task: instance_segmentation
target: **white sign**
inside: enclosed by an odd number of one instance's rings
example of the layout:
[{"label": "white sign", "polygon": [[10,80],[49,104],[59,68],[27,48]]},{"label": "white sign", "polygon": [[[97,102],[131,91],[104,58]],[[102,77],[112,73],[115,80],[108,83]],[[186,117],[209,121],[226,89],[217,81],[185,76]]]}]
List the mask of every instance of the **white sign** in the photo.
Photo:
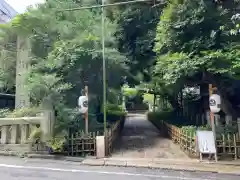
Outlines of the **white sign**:
[{"label": "white sign", "polygon": [[220,107],[221,103],[221,99],[219,95],[218,94],[214,94],[210,96],[209,101],[209,105],[211,112],[216,113],[220,112],[221,108]]},{"label": "white sign", "polygon": [[88,97],[86,96],[80,96],[78,100],[78,104],[80,113],[84,114],[85,113],[88,111]]},{"label": "white sign", "polygon": [[215,144],[214,135],[212,131],[197,131],[197,144],[199,152],[203,154],[216,154],[216,148]]}]

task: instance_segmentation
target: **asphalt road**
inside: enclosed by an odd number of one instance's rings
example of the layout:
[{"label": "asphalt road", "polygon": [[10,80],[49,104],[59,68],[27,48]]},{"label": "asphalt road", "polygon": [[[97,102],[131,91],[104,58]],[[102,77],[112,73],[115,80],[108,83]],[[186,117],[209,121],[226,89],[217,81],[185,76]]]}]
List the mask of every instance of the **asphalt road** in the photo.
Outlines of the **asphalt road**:
[{"label": "asphalt road", "polygon": [[128,180],[227,180],[225,179],[234,180],[239,180],[240,176],[228,175],[211,173],[191,172],[177,171],[158,169],[136,168],[109,167],[95,166],[82,166],[75,162],[71,162],[52,160],[23,159],[16,158],[10,157],[0,157],[0,179],[3,180],[73,180],[77,179],[88,180]]}]

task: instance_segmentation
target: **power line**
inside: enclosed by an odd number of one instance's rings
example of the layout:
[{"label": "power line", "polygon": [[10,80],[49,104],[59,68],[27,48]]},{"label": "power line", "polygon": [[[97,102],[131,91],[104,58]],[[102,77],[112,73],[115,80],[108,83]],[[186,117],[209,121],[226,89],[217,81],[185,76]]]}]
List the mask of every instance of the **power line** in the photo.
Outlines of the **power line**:
[{"label": "power line", "polygon": [[[162,0],[134,0],[130,1],[122,2],[112,3],[104,4],[104,3],[100,5],[86,6],[79,7],[75,8],[65,9],[57,10],[57,12],[70,11],[74,11],[88,9],[100,8],[107,7],[115,6],[124,5],[132,4],[137,3],[152,2],[156,5],[155,3],[159,2],[158,3],[158,5],[164,3],[164,1]],[[103,1],[105,0],[101,0]]]}]

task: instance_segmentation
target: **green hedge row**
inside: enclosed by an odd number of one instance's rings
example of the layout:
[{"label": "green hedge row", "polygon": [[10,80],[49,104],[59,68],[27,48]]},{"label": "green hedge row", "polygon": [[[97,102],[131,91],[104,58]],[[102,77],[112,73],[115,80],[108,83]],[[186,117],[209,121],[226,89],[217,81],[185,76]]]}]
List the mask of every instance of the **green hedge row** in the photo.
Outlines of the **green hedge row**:
[{"label": "green hedge row", "polygon": [[[186,119],[180,117],[176,117],[174,111],[161,111],[159,112],[152,112],[148,113],[148,120],[157,127],[160,131],[164,131],[166,129],[162,129],[162,121],[166,122],[166,123],[174,125],[182,129],[185,134],[192,135],[193,137],[196,135],[196,131],[199,130],[211,130],[211,126],[209,125],[198,126],[191,124],[193,122],[191,122]],[[222,137],[222,135],[227,136],[229,135],[227,134],[234,134],[238,132],[237,126],[231,125],[227,125],[223,126],[219,126],[217,129],[216,127],[216,137],[219,139],[223,138]],[[229,137],[231,139],[232,137],[233,136]]]},{"label": "green hedge row", "polygon": [[149,112],[148,115],[148,120],[153,124],[159,129],[161,129],[161,127],[162,121],[166,122],[166,123],[174,125],[182,129],[185,133],[195,135],[197,130],[199,129],[204,130],[211,130],[211,127],[207,125],[205,126],[197,126],[193,125],[187,120],[183,118],[177,117],[175,116],[175,112],[170,110],[166,110],[166,111],[153,112]]}]

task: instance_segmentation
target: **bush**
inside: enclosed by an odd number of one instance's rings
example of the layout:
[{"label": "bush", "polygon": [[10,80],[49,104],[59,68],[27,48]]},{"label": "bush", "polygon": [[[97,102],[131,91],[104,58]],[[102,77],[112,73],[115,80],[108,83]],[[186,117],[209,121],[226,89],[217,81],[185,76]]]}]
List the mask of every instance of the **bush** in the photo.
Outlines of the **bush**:
[{"label": "bush", "polygon": [[169,121],[169,119],[171,119],[173,115],[173,111],[160,111],[158,112],[149,112],[147,115],[148,120],[153,124],[159,129],[161,128],[161,121]]},{"label": "bush", "polygon": [[37,107],[32,107],[28,108],[22,108],[16,109],[12,111],[11,111],[7,109],[1,109],[0,112],[0,116],[1,118],[8,117],[12,118],[21,117],[34,117],[39,113],[41,113],[41,109]]},{"label": "bush", "polygon": [[169,110],[165,111],[153,112],[149,112],[148,115],[148,120],[151,121],[162,121],[160,120],[168,121],[172,118],[173,114],[173,111]]},{"label": "bush", "polygon": [[169,124],[175,125],[176,126],[182,129],[185,134],[186,132],[189,136],[190,134],[194,137],[198,129],[201,130],[211,130],[211,127],[207,125],[206,126],[202,126],[198,127],[194,125],[191,125],[191,122],[187,121],[187,120],[180,117],[176,117],[174,111],[166,109],[158,112],[149,112],[148,115],[148,120],[151,121],[159,130],[161,127],[161,121],[163,121]]},{"label": "bush", "polygon": [[123,95],[131,99],[137,96],[138,92],[139,91],[135,88],[124,87],[123,90]]},{"label": "bush", "polygon": [[[109,102],[106,106],[107,120],[109,123],[113,123],[119,120],[122,121],[126,120],[125,119],[126,113],[122,106],[115,104],[109,104]],[[101,113],[97,115],[97,121],[102,123],[103,121],[103,109],[102,107],[102,111]]]},{"label": "bush", "polygon": [[0,109],[0,118],[4,118],[5,117],[10,113],[12,112],[8,109]]}]

